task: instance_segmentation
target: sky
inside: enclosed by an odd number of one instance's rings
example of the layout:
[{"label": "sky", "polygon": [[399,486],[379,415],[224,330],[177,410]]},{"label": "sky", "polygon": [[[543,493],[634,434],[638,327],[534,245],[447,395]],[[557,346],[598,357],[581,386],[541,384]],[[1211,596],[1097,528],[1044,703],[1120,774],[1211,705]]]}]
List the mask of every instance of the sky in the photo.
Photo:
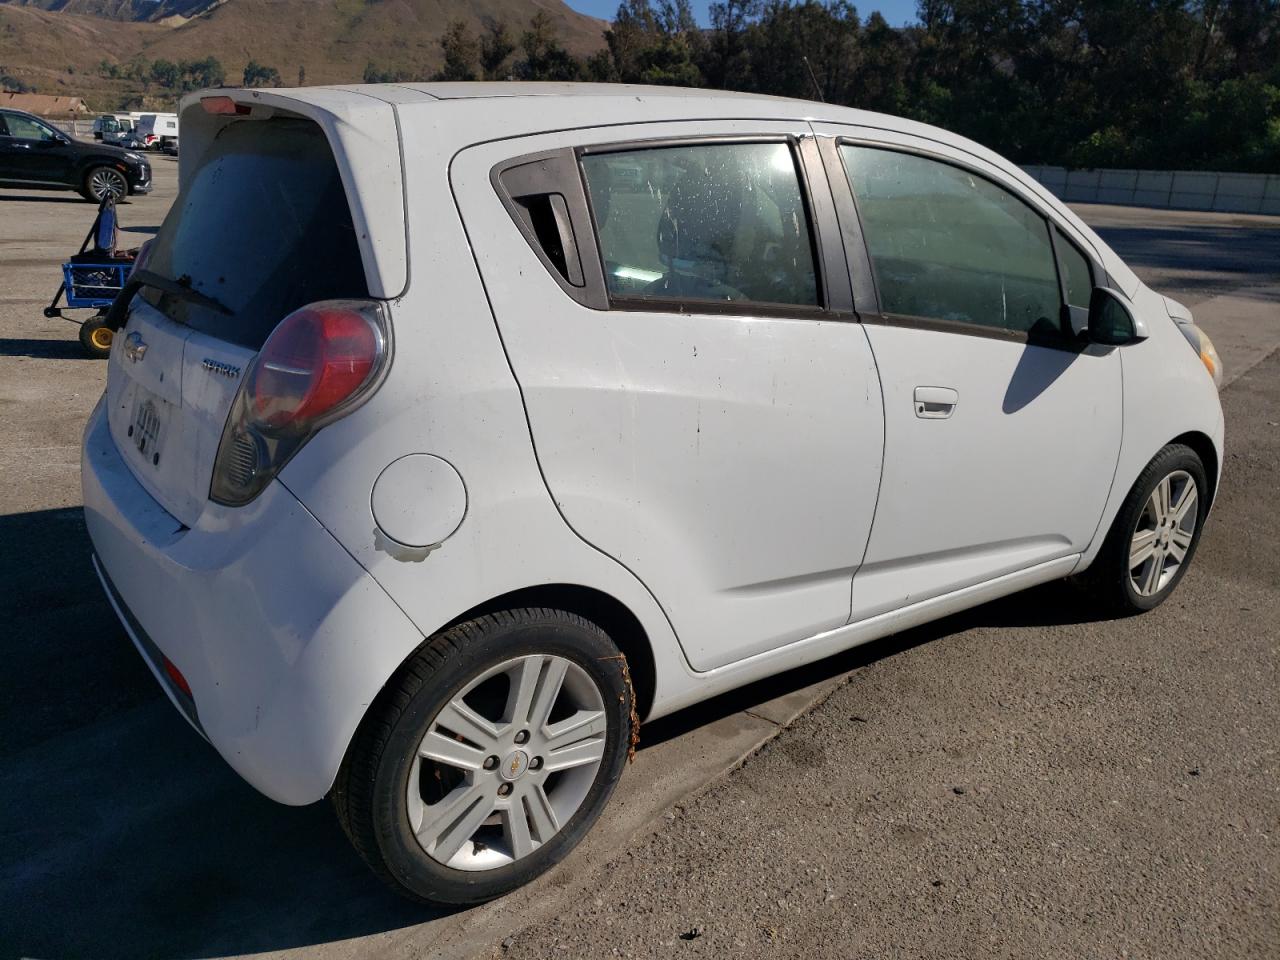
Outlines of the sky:
[{"label": "sky", "polygon": [[[899,26],[916,20],[917,0],[865,0],[856,4],[859,13],[864,19],[876,10],[880,11],[891,25]],[[604,19],[612,19],[619,5],[619,0],[566,0],[569,6],[584,13]],[[708,22],[707,10],[713,0],[692,0],[692,6],[699,21],[705,26]]]}]

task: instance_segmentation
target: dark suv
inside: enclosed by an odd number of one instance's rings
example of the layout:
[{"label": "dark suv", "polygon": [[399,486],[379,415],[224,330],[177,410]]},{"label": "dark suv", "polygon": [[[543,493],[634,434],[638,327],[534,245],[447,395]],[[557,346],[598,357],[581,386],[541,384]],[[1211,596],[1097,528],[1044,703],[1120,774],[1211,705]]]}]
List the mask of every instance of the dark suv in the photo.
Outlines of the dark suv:
[{"label": "dark suv", "polygon": [[151,168],[146,158],[137,153],[105,144],[76,140],[33,115],[16,110],[0,109],[0,186],[45,189],[68,189],[78,191],[87,199],[98,202],[109,193],[119,200],[129,195],[151,192]]}]

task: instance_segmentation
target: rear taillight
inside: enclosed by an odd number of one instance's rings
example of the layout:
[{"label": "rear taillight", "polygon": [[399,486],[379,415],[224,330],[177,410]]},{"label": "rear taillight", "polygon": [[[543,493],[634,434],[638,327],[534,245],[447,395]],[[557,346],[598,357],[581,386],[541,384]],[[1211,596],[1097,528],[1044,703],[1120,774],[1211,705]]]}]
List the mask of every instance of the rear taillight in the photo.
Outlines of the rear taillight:
[{"label": "rear taillight", "polygon": [[381,304],[375,301],[327,301],[306,306],[290,314],[277,326],[247,370],[222,434],[210,488],[210,499],[229,506],[241,506],[254,498],[304,444],[323,426],[351,412],[373,393],[390,364],[390,328]]}]

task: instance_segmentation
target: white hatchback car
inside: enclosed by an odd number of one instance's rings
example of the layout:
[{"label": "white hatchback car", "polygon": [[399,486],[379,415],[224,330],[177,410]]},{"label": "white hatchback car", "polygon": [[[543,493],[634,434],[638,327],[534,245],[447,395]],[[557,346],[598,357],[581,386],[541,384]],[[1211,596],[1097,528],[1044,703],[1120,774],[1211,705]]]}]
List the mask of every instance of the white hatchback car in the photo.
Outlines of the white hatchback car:
[{"label": "white hatchback car", "polygon": [[1170,595],[1190,563],[1218,481],[1223,439],[1218,356],[1182,306],[1153,292],[1075,215],[1009,162],[962,138],[913,122],[820,104],[696,91],[602,86],[414,84],[208,93],[184,100],[180,195],[117,304],[107,388],[84,433],[83,494],[98,569],[113,607],[173,703],[240,775],[286,805],[331,798],[350,838],[378,875],[412,898],[468,904],[509,891],[563,858],[599,815],[620,775],[639,724],[748,682],[1041,582],[1087,572],[1093,597],[1114,611],[1148,610]]}]

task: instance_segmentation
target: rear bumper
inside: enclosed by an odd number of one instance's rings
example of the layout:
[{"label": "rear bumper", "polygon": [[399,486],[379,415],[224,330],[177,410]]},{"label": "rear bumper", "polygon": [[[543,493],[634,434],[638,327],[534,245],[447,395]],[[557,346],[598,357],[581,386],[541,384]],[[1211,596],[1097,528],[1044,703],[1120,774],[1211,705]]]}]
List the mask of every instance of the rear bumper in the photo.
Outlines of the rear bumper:
[{"label": "rear bumper", "polygon": [[[284,804],[303,805],[326,795],[360,719],[407,649],[413,649],[423,639],[396,604],[283,486],[274,482],[251,507],[225,512],[188,530],[161,508],[132,475],[109,434],[102,404],[90,417],[83,445],[82,476],[86,521],[107,595],[129,634],[175,705],[237,772],[262,793]],[[166,675],[162,658],[168,658],[184,675],[193,693],[190,702]]]}]

